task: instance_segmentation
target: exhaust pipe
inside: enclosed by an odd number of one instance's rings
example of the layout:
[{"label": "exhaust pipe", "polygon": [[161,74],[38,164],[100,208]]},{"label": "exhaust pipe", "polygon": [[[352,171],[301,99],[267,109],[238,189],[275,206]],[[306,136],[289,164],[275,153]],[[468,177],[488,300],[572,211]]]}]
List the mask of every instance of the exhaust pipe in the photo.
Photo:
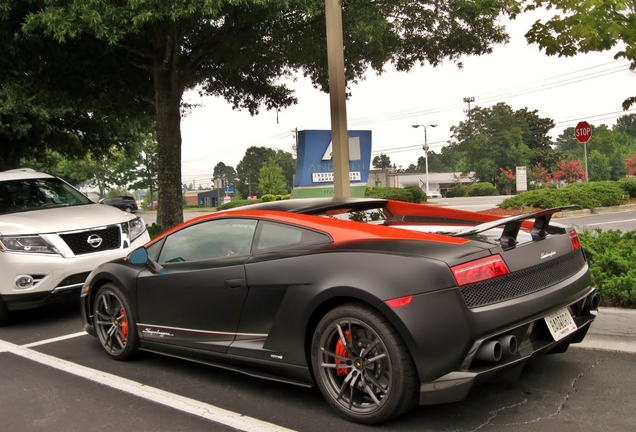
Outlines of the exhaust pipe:
[{"label": "exhaust pipe", "polygon": [[476,356],[475,354],[476,359],[484,361],[497,362],[501,360],[502,354],[502,347],[498,340],[492,340],[491,341],[487,341],[481,344],[477,351]]},{"label": "exhaust pipe", "polygon": [[600,303],[600,296],[598,293],[594,292],[587,297],[585,301],[584,310],[587,311],[593,311],[597,310]]},{"label": "exhaust pipe", "polygon": [[505,335],[498,338],[497,340],[501,345],[502,350],[504,356],[509,356],[517,354],[518,346],[517,341],[515,335]]}]

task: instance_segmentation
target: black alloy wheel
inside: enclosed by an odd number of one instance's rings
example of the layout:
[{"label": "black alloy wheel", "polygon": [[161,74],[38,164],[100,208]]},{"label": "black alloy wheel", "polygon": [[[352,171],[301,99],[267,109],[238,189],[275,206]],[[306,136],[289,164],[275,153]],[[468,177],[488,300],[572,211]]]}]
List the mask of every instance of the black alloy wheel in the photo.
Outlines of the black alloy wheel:
[{"label": "black alloy wheel", "polygon": [[94,327],[101,345],[110,357],[119,360],[127,360],[136,354],[138,350],[139,342],[135,320],[128,302],[119,288],[112,284],[107,284],[99,289],[94,301]]},{"label": "black alloy wheel", "polygon": [[356,304],[349,304],[333,309],[320,321],[314,334],[312,349],[312,366],[315,378],[323,395],[334,409],[345,418],[359,423],[374,424],[390,419],[409,410],[417,405],[419,388],[417,375],[413,361],[402,339],[386,318],[374,309],[367,306]]}]

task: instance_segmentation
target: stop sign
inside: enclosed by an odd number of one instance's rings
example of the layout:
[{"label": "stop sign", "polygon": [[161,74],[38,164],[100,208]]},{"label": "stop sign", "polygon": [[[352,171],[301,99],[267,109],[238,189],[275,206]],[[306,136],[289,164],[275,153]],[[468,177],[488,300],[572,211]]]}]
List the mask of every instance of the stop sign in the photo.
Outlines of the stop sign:
[{"label": "stop sign", "polygon": [[581,121],[576,125],[575,130],[575,138],[581,143],[585,143],[591,138],[592,134],[592,128],[587,121]]}]

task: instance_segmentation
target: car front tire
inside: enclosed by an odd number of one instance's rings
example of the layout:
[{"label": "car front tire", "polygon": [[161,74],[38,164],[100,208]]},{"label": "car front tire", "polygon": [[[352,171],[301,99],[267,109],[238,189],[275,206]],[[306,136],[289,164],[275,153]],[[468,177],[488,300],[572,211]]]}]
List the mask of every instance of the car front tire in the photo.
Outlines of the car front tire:
[{"label": "car front tire", "polygon": [[358,304],[348,304],[334,309],[325,315],[319,323],[313,336],[312,349],[312,366],[315,378],[323,395],[330,405],[342,416],[357,423],[376,424],[393,418],[415,407],[418,402],[418,378],[414,363],[403,340],[387,319],[373,308]]},{"label": "car front tire", "polygon": [[93,304],[93,309],[94,313],[93,322],[96,333],[100,343],[109,356],[117,360],[126,360],[131,358],[138,352],[139,342],[137,331],[136,321],[132,313],[130,305],[125,296],[119,288],[113,284],[105,284],[98,291]]},{"label": "car front tire", "polygon": [[10,320],[10,312],[7,307],[5,302],[1,299],[0,300],[0,326],[3,326],[8,324]]}]

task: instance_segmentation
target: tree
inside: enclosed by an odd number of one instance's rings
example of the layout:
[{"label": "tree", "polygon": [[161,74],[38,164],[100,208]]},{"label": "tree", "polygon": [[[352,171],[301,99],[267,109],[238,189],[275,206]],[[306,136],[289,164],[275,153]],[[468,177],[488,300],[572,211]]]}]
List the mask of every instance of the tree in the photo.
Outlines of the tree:
[{"label": "tree", "polygon": [[285,183],[286,193],[290,193],[293,186],[293,179],[295,174],[296,168],[296,160],[291,152],[286,151],[278,149],[273,159],[276,164],[281,167]]},{"label": "tree", "polygon": [[629,155],[627,159],[625,161],[625,168],[627,172],[627,175],[634,176],[636,176],[636,153],[634,153]]},{"label": "tree", "polygon": [[220,162],[214,167],[213,174],[213,180],[219,179],[222,180],[222,187],[234,187],[236,180],[237,175],[235,169],[231,166],[229,166],[222,162]]},{"label": "tree", "polygon": [[258,179],[260,171],[264,163],[270,159],[275,157],[276,151],[270,148],[252,146],[247,149],[244,156],[237,166],[237,174],[238,180],[236,186],[236,191],[241,197],[246,198],[253,195],[262,195],[263,191],[258,188]]},{"label": "tree", "polygon": [[589,181],[596,181],[611,180],[611,168],[609,160],[607,156],[603,155],[600,151],[596,150],[589,151],[588,160]]},{"label": "tree", "polygon": [[155,193],[157,190],[158,180],[157,176],[158,172],[158,165],[157,144],[153,134],[147,137],[140,150],[137,161],[137,165],[135,169],[137,178],[131,183],[131,188],[148,190],[148,194],[147,201],[152,204],[155,200]]},{"label": "tree", "polygon": [[[144,71],[154,90],[152,101],[155,107],[159,163],[160,206],[157,217],[159,226],[170,227],[182,221],[180,103],[185,89],[196,89],[205,94],[224,97],[237,109],[245,109],[255,115],[262,107],[279,110],[297,101],[283,80],[299,70],[321,90],[328,91],[328,78],[324,0],[192,0],[185,2],[150,0],[123,2],[116,0],[48,0],[45,4],[26,18],[25,29],[30,35],[44,34],[62,42],[87,37],[106,42],[111,50],[127,55],[126,65]],[[513,15],[519,12],[516,0],[491,0],[476,4],[471,0],[458,0],[451,2],[400,0],[373,2],[365,0],[351,0],[343,3],[343,20],[345,52],[345,76],[348,83],[359,81],[370,67],[380,74],[387,63],[393,63],[398,70],[407,71],[417,64],[439,65],[447,57],[461,66],[459,59],[466,54],[478,55],[492,52],[492,44],[506,42],[509,38],[499,20],[501,14]],[[134,87],[128,86],[128,90],[138,98]]]},{"label": "tree", "polygon": [[259,175],[259,189],[265,194],[281,195],[288,192],[287,185],[283,173],[283,169],[275,162],[273,158],[270,158],[267,163],[264,164],[260,170]]},{"label": "tree", "polygon": [[516,177],[511,169],[506,169],[500,168],[500,173],[497,178],[497,184],[501,191],[505,192],[506,195],[511,195],[513,186],[515,186],[516,182]]},{"label": "tree", "polygon": [[90,152],[95,155],[108,153],[113,145],[122,148],[138,139],[138,134],[152,129],[151,105],[129,95],[129,88],[136,87],[138,95],[149,89],[147,82],[126,62],[124,53],[116,53],[104,43],[89,37],[79,37],[66,44],[61,44],[42,35],[25,36],[21,29],[27,16],[41,8],[43,2],[35,0],[0,0],[0,42],[2,49],[0,60],[0,169],[16,168],[25,163],[24,159],[39,159],[45,154],[78,159]]},{"label": "tree", "polygon": [[374,168],[379,169],[386,169],[391,167],[392,166],[391,162],[390,157],[385,154],[381,154],[379,155],[374,157],[372,161],[372,164]]},{"label": "tree", "polygon": [[517,115],[506,103],[499,103],[489,108],[474,107],[471,111],[471,115],[469,119],[451,128],[453,141],[450,145],[455,147],[456,151],[462,152],[464,157],[464,171],[474,171],[479,181],[495,183],[500,172],[498,168],[511,169],[517,166],[524,166],[528,165],[530,150],[523,140],[524,134],[527,134],[528,125],[523,115]]},{"label": "tree", "polygon": [[636,138],[636,114],[627,114],[629,115],[624,115],[616,119],[616,123],[613,129],[615,131],[621,131],[625,133],[632,138]]},{"label": "tree", "polygon": [[558,164],[558,171],[554,173],[553,177],[557,180],[561,180],[565,181],[570,184],[585,179],[585,172],[580,166],[580,160],[572,160],[568,161],[565,161]]},{"label": "tree", "polygon": [[[636,32],[634,32],[634,23],[636,19],[636,13],[633,2],[621,0],[608,0],[600,1],[588,0],[584,1],[572,0],[526,0],[526,10],[533,10],[538,7],[554,8],[562,12],[545,22],[539,21],[535,22],[526,34],[526,38],[529,43],[537,43],[540,49],[544,49],[547,55],[572,56],[582,53],[606,51],[618,46],[614,59],[625,58],[631,62],[630,70],[636,69]],[[622,109],[627,110],[636,102],[636,96],[631,96],[624,100]]]},{"label": "tree", "polygon": [[534,188],[539,189],[551,183],[552,181],[552,176],[548,168],[544,167],[540,162],[536,162],[529,171],[529,179],[531,184]]}]

